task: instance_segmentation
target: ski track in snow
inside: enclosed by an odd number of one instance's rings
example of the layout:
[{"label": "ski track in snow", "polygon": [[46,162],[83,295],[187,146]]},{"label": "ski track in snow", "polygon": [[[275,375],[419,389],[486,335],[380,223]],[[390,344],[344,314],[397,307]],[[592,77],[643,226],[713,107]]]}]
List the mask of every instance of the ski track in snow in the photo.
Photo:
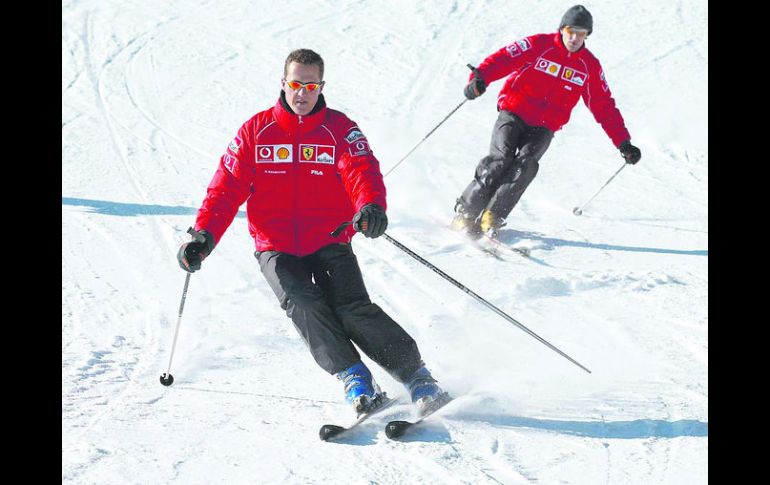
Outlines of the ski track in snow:
[{"label": "ski track in snow", "polygon": [[[496,315],[385,240],[356,237],[353,242],[371,297],[414,336],[430,369],[457,400],[453,406],[396,442],[384,437],[384,417],[373,419],[340,443],[321,443],[317,435],[320,424],[352,421],[338,381],[319,370],[260,275],[243,217],[237,218],[201,272],[192,276],[173,364],[174,385],[164,389],[157,377],[166,370],[184,276],[174,258],[193,217],[118,208],[112,212],[64,203],[64,198],[158,207],[198,207],[222,149],[244,119],[274,102],[285,54],[301,45],[317,49],[327,61],[326,93],[329,104],[350,114],[367,134],[385,172],[461,101],[469,63],[477,65],[486,55],[522,35],[553,29],[565,6],[552,2],[526,4],[511,19],[506,2],[315,2],[311,16],[304,4],[222,2],[110,5],[80,0],[63,3],[62,144],[62,483],[594,483],[706,483],[708,447],[708,150],[705,141],[682,128],[679,138],[656,127],[652,113],[662,105],[683,106],[673,94],[648,95],[660,78],[705,79],[708,61],[705,28],[707,9],[693,0],[630,6],[630,13],[606,2],[590,7],[599,26],[590,43],[606,70],[617,102],[645,157],[623,173],[577,218],[570,211],[593,193],[622,162],[581,102],[541,162],[540,173],[509,218],[501,237],[505,244],[529,246],[540,263],[510,254],[498,262],[438,225],[452,218],[451,208],[487,148],[495,114],[493,92],[463,106],[388,178],[389,234],[593,370],[590,376]],[[692,82],[686,110],[661,116],[687,126],[706,126],[689,118],[705,103],[706,87]],[[392,396],[406,393],[400,385],[374,365],[376,379]],[[628,40],[627,28],[650,33],[643,41]],[[589,156],[578,165],[575,154],[588,152]],[[649,23],[651,10],[661,19]]]}]

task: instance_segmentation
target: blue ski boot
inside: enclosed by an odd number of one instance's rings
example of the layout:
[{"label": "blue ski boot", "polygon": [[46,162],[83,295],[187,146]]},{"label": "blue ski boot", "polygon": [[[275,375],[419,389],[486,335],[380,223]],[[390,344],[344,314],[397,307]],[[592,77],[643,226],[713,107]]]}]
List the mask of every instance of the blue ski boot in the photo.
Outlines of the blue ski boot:
[{"label": "blue ski boot", "polygon": [[373,379],[370,370],[360,361],[349,368],[337,374],[336,377],[344,383],[345,387],[346,400],[351,403],[358,416],[376,409],[382,402],[384,398],[384,393],[381,393],[379,387]]},{"label": "blue ski boot", "polygon": [[436,381],[424,365],[422,365],[405,384],[410,393],[412,401],[418,408],[421,415],[425,415],[431,413],[451,400],[449,394],[443,391],[436,383]]}]

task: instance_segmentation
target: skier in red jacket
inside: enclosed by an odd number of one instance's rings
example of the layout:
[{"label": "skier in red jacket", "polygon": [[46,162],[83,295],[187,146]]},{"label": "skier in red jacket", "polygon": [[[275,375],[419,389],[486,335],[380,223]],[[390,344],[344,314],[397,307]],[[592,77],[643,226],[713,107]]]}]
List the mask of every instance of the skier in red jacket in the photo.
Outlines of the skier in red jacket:
[{"label": "skier in red jacket", "polygon": [[[286,60],[280,97],[275,106],[257,114],[244,123],[221,157],[196,220],[193,241],[182,244],[178,254],[179,265],[188,273],[198,270],[233,220],[239,208],[245,201],[249,231],[256,244],[255,254],[264,276],[320,367],[344,381],[346,398],[359,414],[371,411],[383,401],[383,394],[353,344],[409,389],[411,398],[423,411],[445,396],[423,363],[417,345],[410,335],[369,298],[350,241],[357,230],[370,238],[380,237],[387,227],[386,192],[378,162],[360,128],[342,113],[328,108],[322,94],[324,65],[321,57],[310,49],[292,51]],[[329,235],[340,223],[352,219],[353,224],[337,237]]]},{"label": "skier in red jacket", "polygon": [[585,46],[584,40],[592,33],[592,15],[581,4],[567,10],[560,23],[558,32],[553,34],[536,34],[514,42],[487,57],[472,73],[463,93],[470,101],[483,94],[490,83],[507,76],[499,95],[497,105],[499,114],[493,130],[489,154],[478,163],[473,179],[456,202],[452,228],[475,236],[484,233],[494,237],[538,171],[539,161],[549,146],[555,132],[568,122],[572,110],[581,97],[628,164],[636,164],[641,157],[641,151],[630,143],[631,137],[612,96],[599,61]]}]

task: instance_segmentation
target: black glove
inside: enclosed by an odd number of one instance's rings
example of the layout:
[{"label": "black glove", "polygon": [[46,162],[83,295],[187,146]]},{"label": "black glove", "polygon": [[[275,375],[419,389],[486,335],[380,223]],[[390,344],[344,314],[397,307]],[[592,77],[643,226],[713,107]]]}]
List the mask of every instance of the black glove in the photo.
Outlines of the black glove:
[{"label": "black glove", "polygon": [[468,65],[472,70],[474,74],[474,78],[468,83],[464,89],[464,95],[468,100],[472,100],[476,98],[485,92],[486,88],[486,84],[477,68],[473,68],[469,63]]},{"label": "black glove", "polygon": [[631,144],[630,140],[626,140],[620,144],[619,149],[623,157],[628,164],[635,164],[639,161],[641,157],[641,153],[640,149]]},{"label": "black glove", "polygon": [[388,224],[388,220],[384,209],[381,206],[371,203],[364,206],[357,212],[353,218],[353,225],[354,229],[369,238],[376,238],[382,235],[385,231]]},{"label": "black glove", "polygon": [[190,273],[200,269],[202,261],[211,253],[216,244],[212,234],[205,230],[197,231],[190,227],[187,232],[193,237],[192,241],[182,244],[179,250],[177,257],[180,267],[184,270]]}]

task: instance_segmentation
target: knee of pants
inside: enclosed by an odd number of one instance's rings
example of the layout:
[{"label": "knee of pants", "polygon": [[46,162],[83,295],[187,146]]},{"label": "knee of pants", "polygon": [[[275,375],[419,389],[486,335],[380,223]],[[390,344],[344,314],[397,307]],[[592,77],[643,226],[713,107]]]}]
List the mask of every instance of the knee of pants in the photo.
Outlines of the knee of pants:
[{"label": "knee of pants", "polygon": [[320,290],[316,291],[312,287],[289,290],[281,300],[281,306],[287,313],[290,317],[294,310],[300,310],[304,312],[308,312],[315,313],[320,312],[326,309],[327,305]]},{"label": "knee of pants", "polygon": [[539,169],[539,165],[538,161],[530,159],[519,160],[519,162],[516,169],[511,171],[508,175],[508,181],[520,184],[529,184],[535,177]]},{"label": "knee of pants", "polygon": [[502,159],[495,158],[491,156],[485,156],[479,163],[476,169],[475,176],[478,183],[483,187],[490,187],[496,183],[504,172],[506,161]]}]

